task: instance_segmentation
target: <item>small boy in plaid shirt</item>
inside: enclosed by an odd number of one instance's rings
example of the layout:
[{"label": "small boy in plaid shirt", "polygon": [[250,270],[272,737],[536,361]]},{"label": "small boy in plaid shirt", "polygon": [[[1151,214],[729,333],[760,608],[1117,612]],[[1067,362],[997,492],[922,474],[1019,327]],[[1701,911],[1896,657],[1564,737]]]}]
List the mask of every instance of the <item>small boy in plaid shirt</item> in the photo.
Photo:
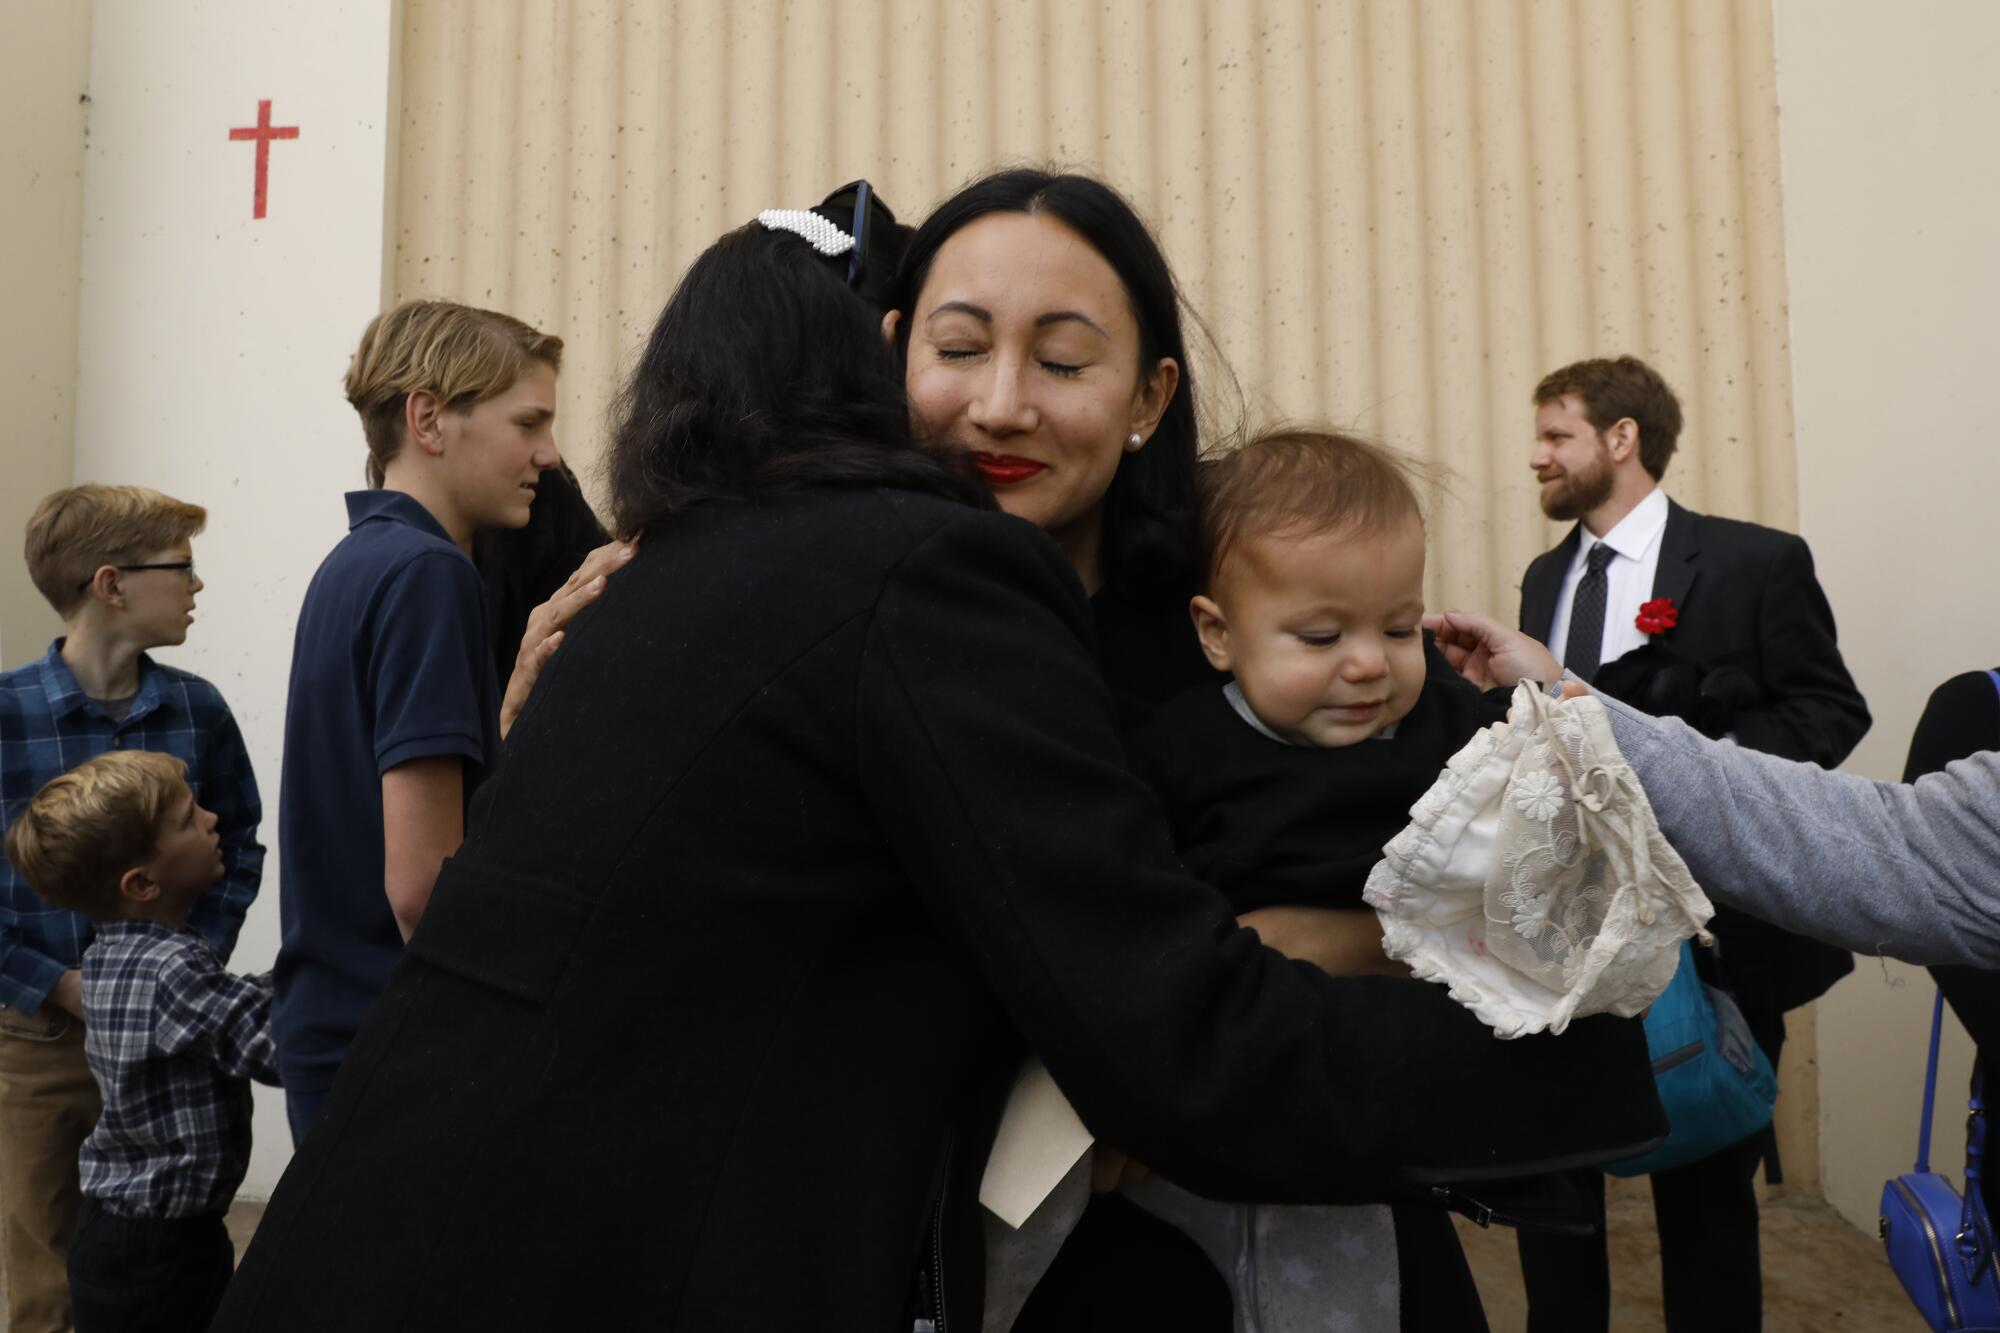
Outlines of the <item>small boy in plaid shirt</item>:
[{"label": "small boy in plaid shirt", "polygon": [[103,1112],[81,1150],[82,1205],[67,1257],[77,1333],[135,1330],[201,1330],[210,1322],[232,1273],[234,1253],[222,1219],[247,1169],[251,1142],[251,1078],[278,1083],[270,1026],[271,978],[230,974],[213,946],[188,927],[189,913],[226,871],[216,816],[198,805],[178,758],[148,751],[116,751],[93,758],[46,784],[5,832],[5,857],[36,892],[53,905],[88,916],[96,931],[81,965],[87,1060],[103,1097]]}]

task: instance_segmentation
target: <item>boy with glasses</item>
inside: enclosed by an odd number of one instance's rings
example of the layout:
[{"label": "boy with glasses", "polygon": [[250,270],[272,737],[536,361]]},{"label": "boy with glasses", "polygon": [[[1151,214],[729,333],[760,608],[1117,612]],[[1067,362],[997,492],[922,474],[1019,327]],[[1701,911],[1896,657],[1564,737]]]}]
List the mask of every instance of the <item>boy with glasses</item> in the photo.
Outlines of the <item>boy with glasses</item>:
[{"label": "boy with glasses", "polygon": [[[44,784],[88,759],[113,750],[154,750],[182,760],[197,801],[215,813],[224,870],[191,909],[188,924],[226,960],[261,879],[264,849],[256,839],[262,804],[238,725],[216,687],[196,675],[153,662],[148,650],[184,643],[202,584],[194,569],[190,540],[205,526],[206,510],[140,486],[83,485],[49,495],[28,522],[25,548],[31,579],[64,620],[64,632],[40,660],[0,675],[0,825],[10,824]],[[0,1260],[5,1260],[7,1327],[21,1333],[63,1330],[71,1324],[65,1257],[79,1202],[78,1152],[99,1115],[99,1094],[85,1060],[80,961],[94,934],[87,918],[40,901],[10,865],[0,864]]]}]

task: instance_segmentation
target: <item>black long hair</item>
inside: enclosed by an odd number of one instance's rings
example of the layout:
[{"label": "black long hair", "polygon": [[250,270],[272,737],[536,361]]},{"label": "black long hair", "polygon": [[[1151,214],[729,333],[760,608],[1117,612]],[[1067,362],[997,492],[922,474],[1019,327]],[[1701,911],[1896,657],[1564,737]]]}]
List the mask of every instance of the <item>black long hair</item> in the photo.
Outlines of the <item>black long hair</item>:
[{"label": "black long hair", "polygon": [[754,223],[723,236],[690,266],[663,310],[613,412],[617,423],[603,464],[611,489],[614,528],[627,537],[700,503],[821,487],[897,487],[936,494],[991,509],[991,494],[961,459],[916,446],[898,360],[883,338],[876,314],[827,269],[803,238]]},{"label": "black long hair", "polygon": [[915,306],[937,252],[952,235],[983,216],[999,212],[1046,213],[1077,231],[1112,267],[1122,282],[1139,330],[1139,372],[1145,377],[1161,358],[1173,358],[1180,367],[1179,384],[1146,448],[1123,457],[1103,500],[1101,562],[1105,589],[1132,596],[1185,595],[1195,581],[1199,546],[1196,485],[1198,438],[1195,383],[1183,332],[1182,305],[1177,284],[1154,237],[1128,201],[1107,184],[1087,176],[1018,167],[988,175],[962,188],[927,217],[910,241],[889,296],[890,307],[901,312],[897,350],[905,359]]}]

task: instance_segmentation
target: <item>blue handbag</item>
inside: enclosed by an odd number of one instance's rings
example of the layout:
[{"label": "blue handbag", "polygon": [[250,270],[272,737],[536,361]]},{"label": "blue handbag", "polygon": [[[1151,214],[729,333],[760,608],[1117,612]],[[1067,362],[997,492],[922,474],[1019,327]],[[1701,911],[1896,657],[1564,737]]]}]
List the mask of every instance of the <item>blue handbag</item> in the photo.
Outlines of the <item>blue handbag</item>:
[{"label": "blue handbag", "polygon": [[1983,1333],[2000,1332],[2000,1275],[1995,1272],[1993,1233],[1980,1188],[1985,1130],[1983,1106],[1983,1067],[1975,1061],[1969,1105],[1964,1192],[1962,1198],[1945,1177],[1930,1170],[1929,1155],[1943,1005],[1941,990],[1935,1002],[1917,1158],[1913,1172],[1888,1180],[1882,1195],[1879,1230],[1894,1272],[1931,1329]]},{"label": "blue handbag", "polygon": [[1759,1131],[1771,1122],[1777,1089],[1775,1073],[1730,995],[1703,982],[1696,971],[1691,943],[1684,940],[1675,976],[1643,1020],[1657,1090],[1670,1127],[1667,1139],[1647,1154],[1606,1165],[1603,1169],[1618,1176],[1638,1176],[1695,1162]]}]

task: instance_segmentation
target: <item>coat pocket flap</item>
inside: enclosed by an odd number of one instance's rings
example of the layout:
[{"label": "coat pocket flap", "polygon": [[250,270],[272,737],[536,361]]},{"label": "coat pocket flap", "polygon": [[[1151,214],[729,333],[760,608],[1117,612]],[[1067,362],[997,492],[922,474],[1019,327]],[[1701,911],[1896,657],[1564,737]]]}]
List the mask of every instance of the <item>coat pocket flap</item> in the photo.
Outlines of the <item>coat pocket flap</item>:
[{"label": "coat pocket flap", "polygon": [[593,910],[594,902],[559,884],[454,857],[445,861],[423,917],[407,948],[410,957],[539,1006],[548,1002],[571,960],[576,943]]}]

